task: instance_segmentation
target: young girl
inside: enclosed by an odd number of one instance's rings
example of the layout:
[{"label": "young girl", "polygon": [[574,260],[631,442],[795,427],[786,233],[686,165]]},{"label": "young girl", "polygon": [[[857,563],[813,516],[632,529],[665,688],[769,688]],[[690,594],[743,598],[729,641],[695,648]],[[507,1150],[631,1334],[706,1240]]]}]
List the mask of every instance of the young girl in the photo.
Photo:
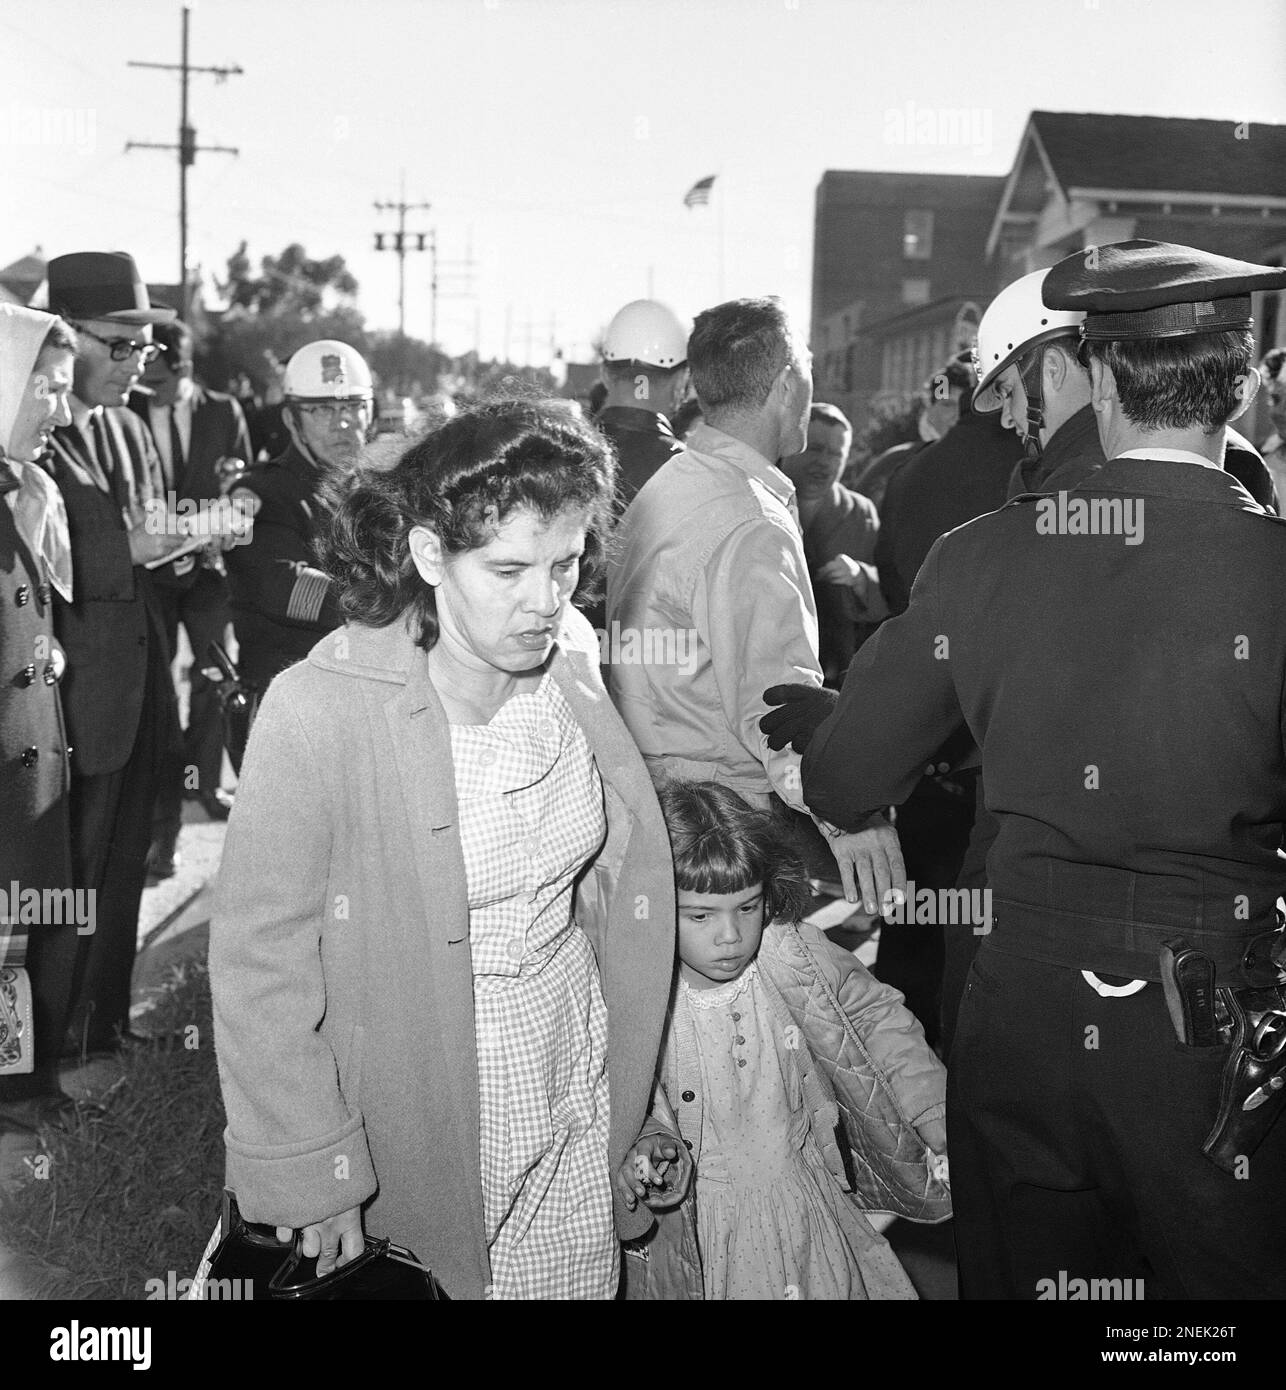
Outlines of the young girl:
[{"label": "young girl", "polygon": [[735,1299],[819,1299],[916,1298],[897,1257],[858,1209],[894,1211],[917,1220],[940,1221],[950,1214],[949,1195],[933,1153],[945,1154],[945,1072],[897,992],[878,983],[851,955],[799,920],[809,896],[804,867],[774,820],[715,783],[669,783],[659,793],[672,843],[678,899],[679,976],[663,1043],[650,1117],[615,1179],[627,1207],[641,1200],[658,1214],[657,1229],[625,1250],[628,1297]]}]

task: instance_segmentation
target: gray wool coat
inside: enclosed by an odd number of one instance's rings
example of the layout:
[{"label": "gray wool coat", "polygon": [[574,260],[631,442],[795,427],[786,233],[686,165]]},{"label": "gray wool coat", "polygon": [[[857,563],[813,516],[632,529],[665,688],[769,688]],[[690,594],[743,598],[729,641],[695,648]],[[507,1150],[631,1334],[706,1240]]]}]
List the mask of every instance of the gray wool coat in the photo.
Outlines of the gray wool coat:
[{"label": "gray wool coat", "polygon": [[[366,1202],[365,1230],[407,1246],[436,1273],[452,1299],[482,1298],[489,1280],[479,1164],[479,1109],[467,895],[448,721],[428,676],[426,658],[401,623],[381,630],[352,624],[320,639],[308,658],[275,679],[261,707],[249,745],[222,861],[209,945],[217,1053],[226,1112],[227,1179],[247,1220],[302,1226]],[[618,1166],[644,1121],[674,966],[675,902],[668,837],[645,765],[600,682],[595,636],[582,615],[570,609],[551,665],[554,678],[585,733],[604,784],[608,836],[577,885],[576,918],[595,949],[609,1021],[610,1162]],[[642,1234],[652,1217],[617,1205],[615,1215],[622,1240]]]}]

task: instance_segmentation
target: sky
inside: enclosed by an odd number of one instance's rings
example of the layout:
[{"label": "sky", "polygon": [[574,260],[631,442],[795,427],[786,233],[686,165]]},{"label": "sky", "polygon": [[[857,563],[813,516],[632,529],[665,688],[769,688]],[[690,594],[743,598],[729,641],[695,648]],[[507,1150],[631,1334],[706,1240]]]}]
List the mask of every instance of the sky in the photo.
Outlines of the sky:
[{"label": "sky", "polygon": [[[397,327],[397,257],[374,252],[374,234],[396,224],[372,204],[404,197],[432,209],[408,215],[408,231],[436,230],[440,256],[438,338],[446,349],[548,364],[555,349],[583,361],[608,319],[627,300],[653,294],[687,317],[724,297],[778,293],[807,328],[814,193],[826,168],[1005,174],[1031,108],[1286,123],[1286,0],[661,0],[197,0],[191,11],[191,63],[242,67],[244,76],[191,78],[191,119],[201,143],[239,147],[240,156],[204,152],[189,175],[190,262],[218,275],[243,238],[255,259],[299,240],[313,257],[342,254],[360,283],[360,306],[372,328]],[[177,279],[177,156],[157,150],[125,151],[126,141],[175,142],[179,102],[178,74],[126,66],[130,60],[178,63],[180,0],[0,0],[0,265],[41,246],[47,256],[83,249],[128,249],[150,281]],[[407,256],[406,331],[430,336],[429,255]],[[718,176],[710,207],[684,208],[683,193],[708,174]],[[947,139],[911,138],[932,126]]]}]

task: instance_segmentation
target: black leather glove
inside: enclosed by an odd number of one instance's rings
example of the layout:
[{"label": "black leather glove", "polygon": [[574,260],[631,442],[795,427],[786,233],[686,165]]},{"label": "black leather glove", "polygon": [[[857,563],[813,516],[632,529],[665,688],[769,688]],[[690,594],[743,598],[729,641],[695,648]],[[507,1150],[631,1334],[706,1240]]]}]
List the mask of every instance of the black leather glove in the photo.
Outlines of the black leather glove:
[{"label": "black leather glove", "polygon": [[781,684],[764,691],[765,702],[779,707],[771,710],[760,719],[759,726],[768,739],[769,748],[779,752],[788,745],[797,753],[804,754],[815,730],[831,713],[838,699],[838,692],[831,689],[804,684]]}]

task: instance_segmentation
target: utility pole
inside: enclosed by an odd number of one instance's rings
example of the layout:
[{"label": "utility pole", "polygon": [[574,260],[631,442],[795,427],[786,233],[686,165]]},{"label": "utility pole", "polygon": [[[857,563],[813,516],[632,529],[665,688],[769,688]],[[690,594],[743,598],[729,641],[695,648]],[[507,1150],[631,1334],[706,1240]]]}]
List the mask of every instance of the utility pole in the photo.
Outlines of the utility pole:
[{"label": "utility pole", "polygon": [[[396,201],[378,201],[374,203],[375,210],[381,212],[392,211],[398,214],[398,229],[396,233],[375,233],[375,251],[391,250],[397,254],[399,287],[398,294],[399,316],[399,336],[405,339],[405,256],[409,250],[427,251],[426,241],[433,237],[433,254],[436,262],[436,239],[434,233],[422,232],[408,234],[417,238],[418,243],[414,248],[409,245],[406,229],[406,216],[408,212],[430,210],[431,203],[408,203],[405,198],[405,170],[400,177],[400,198]],[[392,244],[386,247],[384,241],[386,235],[392,239]],[[433,275],[436,280],[436,268]]]},{"label": "utility pole", "polygon": [[189,123],[189,75],[194,72],[212,74],[221,83],[230,75],[244,75],[241,66],[195,66],[189,63],[189,30],[192,0],[184,0],[182,16],[181,61],[178,65],[140,61],[129,61],[126,66],[179,72],[181,76],[179,138],[177,144],[128,141],[125,147],[126,152],[135,149],[159,149],[177,151],[179,156],[179,253],[180,263],[179,288],[179,317],[186,319],[188,311],[188,236],[187,171],[194,163],[197,152],[219,152],[239,155],[238,148],[219,146],[197,146],[196,131]]}]

